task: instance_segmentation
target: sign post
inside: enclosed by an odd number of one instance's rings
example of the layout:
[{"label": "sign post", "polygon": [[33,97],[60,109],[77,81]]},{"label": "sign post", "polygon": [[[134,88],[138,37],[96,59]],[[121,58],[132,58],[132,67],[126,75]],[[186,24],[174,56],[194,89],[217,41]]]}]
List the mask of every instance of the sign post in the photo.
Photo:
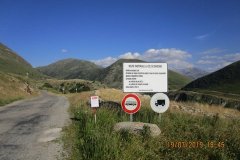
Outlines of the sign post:
[{"label": "sign post", "polygon": [[132,123],[133,119],[133,114],[139,111],[139,110],[141,106],[141,102],[139,98],[136,94],[127,94],[123,99],[121,105],[122,105],[122,109],[127,113],[130,114],[130,120]]},{"label": "sign post", "polygon": [[153,96],[150,101],[150,103],[152,110],[158,113],[159,113],[159,121],[161,121],[161,113],[164,113],[169,107],[170,102],[168,96],[165,94],[161,93],[157,93],[154,95]]},{"label": "sign post", "polygon": [[96,111],[98,109],[95,109],[99,107],[99,97],[97,96],[91,96],[91,106],[93,110],[94,118],[95,125],[97,120]]},{"label": "sign post", "polygon": [[130,122],[133,122],[133,114],[130,114]]}]

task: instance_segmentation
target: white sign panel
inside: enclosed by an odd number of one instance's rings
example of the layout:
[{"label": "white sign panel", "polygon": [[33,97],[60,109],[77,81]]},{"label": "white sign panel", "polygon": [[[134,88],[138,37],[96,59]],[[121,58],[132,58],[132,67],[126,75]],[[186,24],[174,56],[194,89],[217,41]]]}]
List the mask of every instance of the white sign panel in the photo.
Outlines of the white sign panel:
[{"label": "white sign panel", "polygon": [[123,92],[167,92],[168,90],[168,70],[167,63],[123,63]]},{"label": "white sign panel", "polygon": [[168,96],[166,94],[160,93],[158,93],[154,95],[153,96],[151,99],[150,103],[151,107],[153,110],[154,111],[158,113],[162,113],[166,111],[169,107],[170,102]]},{"label": "white sign panel", "polygon": [[91,107],[99,107],[99,97],[97,96],[91,96]]}]

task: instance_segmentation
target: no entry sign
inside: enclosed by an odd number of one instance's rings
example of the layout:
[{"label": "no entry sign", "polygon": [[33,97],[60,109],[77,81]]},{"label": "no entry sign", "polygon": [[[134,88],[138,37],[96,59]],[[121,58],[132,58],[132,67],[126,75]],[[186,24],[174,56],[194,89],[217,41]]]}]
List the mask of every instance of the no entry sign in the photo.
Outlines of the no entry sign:
[{"label": "no entry sign", "polygon": [[141,102],[139,98],[136,94],[127,94],[123,99],[121,105],[122,105],[122,109],[127,113],[129,114],[133,114],[137,112],[138,112],[139,108],[140,110]]}]

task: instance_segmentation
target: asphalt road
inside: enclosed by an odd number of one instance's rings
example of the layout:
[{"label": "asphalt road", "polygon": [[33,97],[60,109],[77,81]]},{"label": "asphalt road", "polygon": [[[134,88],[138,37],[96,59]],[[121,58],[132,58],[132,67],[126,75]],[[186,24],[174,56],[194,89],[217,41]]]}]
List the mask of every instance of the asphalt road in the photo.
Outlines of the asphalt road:
[{"label": "asphalt road", "polygon": [[61,158],[62,146],[61,141],[58,141],[61,131],[62,127],[68,123],[68,116],[67,109],[69,104],[66,98],[64,97],[52,95],[46,92],[42,92],[41,96],[31,99],[13,103],[9,105],[0,108],[0,160],[53,160]]}]

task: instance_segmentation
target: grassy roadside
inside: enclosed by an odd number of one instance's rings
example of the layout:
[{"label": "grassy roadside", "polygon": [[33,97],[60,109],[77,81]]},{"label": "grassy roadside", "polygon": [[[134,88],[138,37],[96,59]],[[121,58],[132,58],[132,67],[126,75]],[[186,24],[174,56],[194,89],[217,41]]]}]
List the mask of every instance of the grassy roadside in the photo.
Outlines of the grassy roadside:
[{"label": "grassy roadside", "polygon": [[[148,132],[143,132],[140,136],[133,135],[125,131],[117,133],[113,132],[113,127],[116,122],[128,121],[129,116],[117,110],[113,110],[104,108],[100,108],[97,112],[97,124],[94,123],[91,109],[86,104],[86,102],[93,93],[92,91],[75,94],[68,95],[71,105],[70,112],[73,120],[71,125],[65,128],[63,139],[65,144],[65,148],[69,155],[66,159],[74,160],[89,159],[119,159],[123,160],[134,159],[227,159],[240,159],[240,121],[235,119],[224,119],[216,115],[212,117],[204,116],[192,115],[185,113],[175,111],[170,108],[167,112],[162,115],[162,119],[160,122],[158,115],[153,112],[147,105],[148,100],[141,97],[143,104],[141,109],[138,113],[134,115],[134,121],[138,121],[157,124],[162,131],[161,136],[154,138],[149,137]],[[103,89],[98,93],[101,98],[105,100],[114,100],[118,103],[121,99],[123,94],[119,90]]]},{"label": "grassy roadside", "polygon": [[24,99],[23,97],[13,97],[15,98],[1,99],[0,100],[0,106],[4,106],[4,105],[12,103],[12,102]]},{"label": "grassy roadside", "polygon": [[[2,106],[11,103],[11,102],[23,99],[32,97],[37,95],[38,94],[37,91],[35,84],[36,84],[36,80],[29,79],[26,77],[18,75],[12,74],[8,74],[0,72],[0,106]],[[28,82],[32,91],[32,92],[31,96],[30,94],[26,92],[26,82]]]}]

